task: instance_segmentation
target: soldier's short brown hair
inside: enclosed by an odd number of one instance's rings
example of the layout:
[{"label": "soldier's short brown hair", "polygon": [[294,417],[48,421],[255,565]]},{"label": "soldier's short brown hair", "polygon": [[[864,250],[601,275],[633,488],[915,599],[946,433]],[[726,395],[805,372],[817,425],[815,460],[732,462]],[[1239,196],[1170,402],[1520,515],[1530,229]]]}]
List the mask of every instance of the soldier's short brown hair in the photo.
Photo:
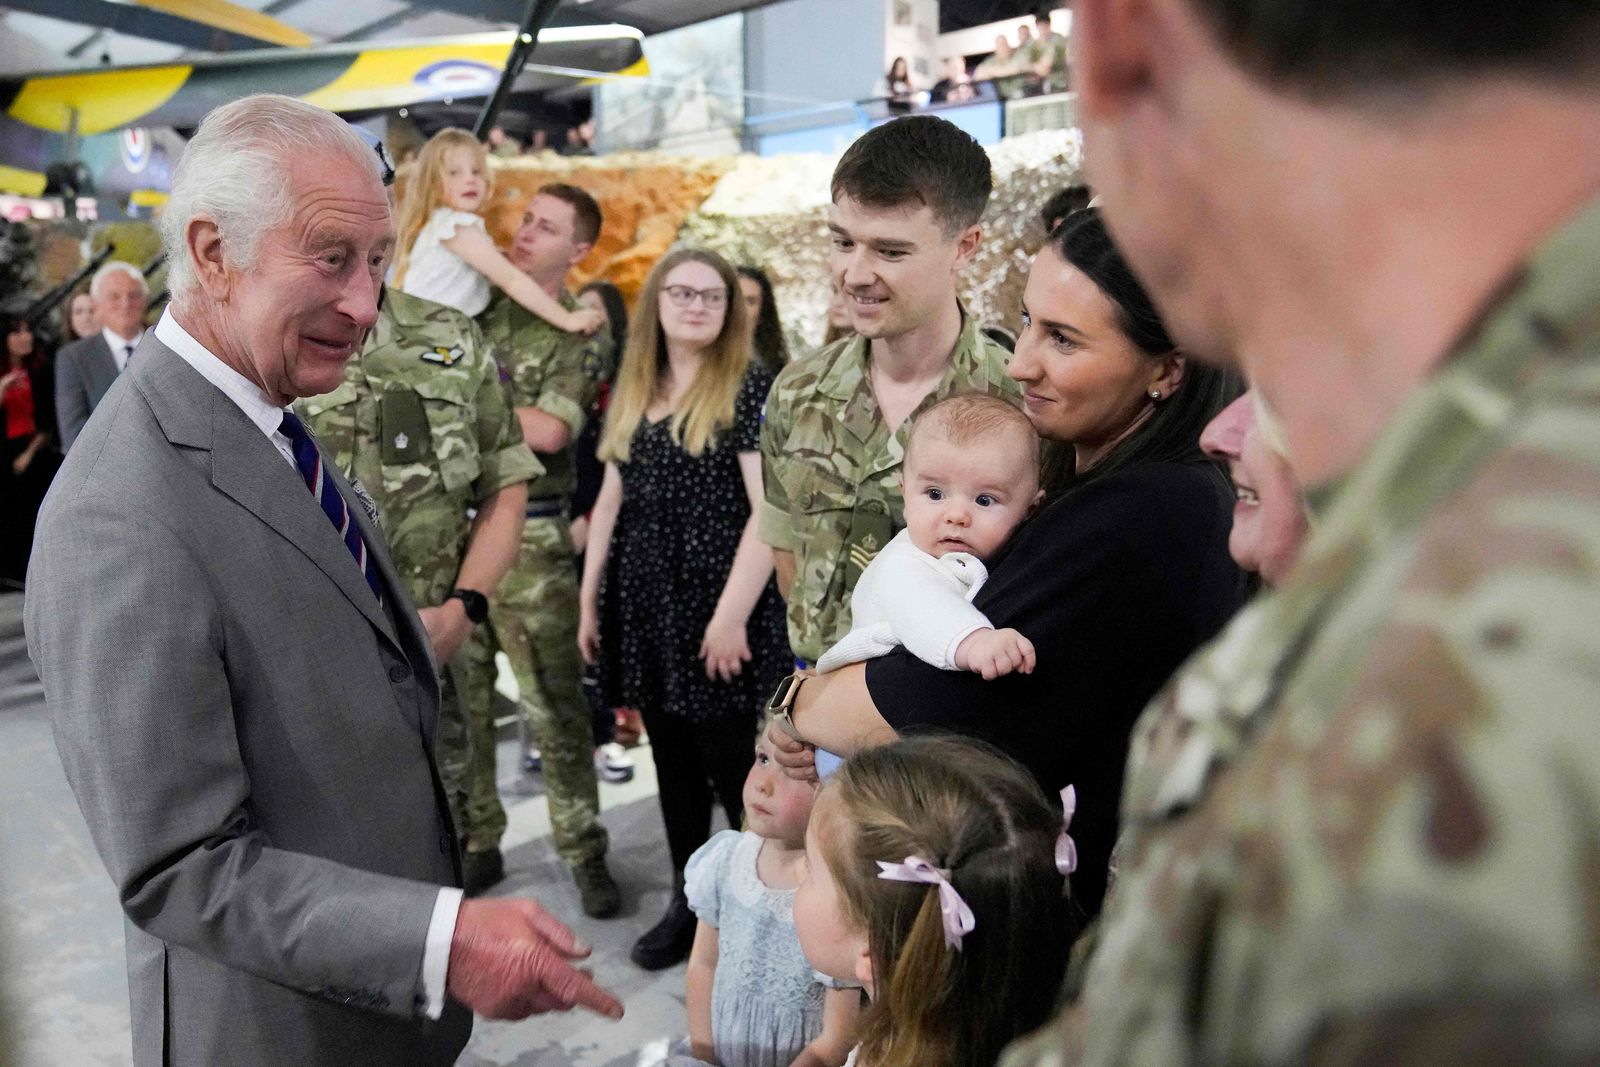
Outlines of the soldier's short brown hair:
[{"label": "soldier's short brown hair", "polygon": [[586,191],[574,185],[563,183],[548,183],[539,188],[536,195],[549,196],[569,204],[574,210],[574,240],[580,244],[595,244],[603,225],[602,212],[595,198]]},{"label": "soldier's short brown hair", "polygon": [[863,134],[842,156],[832,176],[831,197],[836,203],[843,195],[870,207],[898,207],[912,202],[928,206],[947,235],[954,236],[981,219],[993,190],[991,163],[984,149],[969,134],[945,120],[932,116],[909,116],[886,123]]}]

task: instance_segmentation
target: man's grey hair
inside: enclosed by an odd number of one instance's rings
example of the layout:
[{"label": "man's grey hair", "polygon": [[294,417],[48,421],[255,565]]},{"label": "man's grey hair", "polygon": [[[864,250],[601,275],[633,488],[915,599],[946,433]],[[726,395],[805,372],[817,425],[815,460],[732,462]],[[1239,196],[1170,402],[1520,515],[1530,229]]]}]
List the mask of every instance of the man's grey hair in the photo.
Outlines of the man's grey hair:
[{"label": "man's grey hair", "polygon": [[90,284],[89,291],[92,298],[99,299],[106,281],[114,274],[125,274],[135,280],[145,295],[149,295],[148,283],[140,269],[125,261],[111,260],[100,267],[93,276]]},{"label": "man's grey hair", "polygon": [[186,147],[173,177],[171,195],[160,224],[169,267],[168,288],[176,302],[198,284],[185,237],[191,221],[204,218],[217,225],[230,264],[247,269],[255,263],[263,236],[290,221],[294,210],[291,178],[296,161],[335,154],[347,157],[353,166],[370,168],[375,178],[382,181],[382,164],[374,149],[347,122],[321,108],[284,95],[260,94],[239,99],[210,111]]}]

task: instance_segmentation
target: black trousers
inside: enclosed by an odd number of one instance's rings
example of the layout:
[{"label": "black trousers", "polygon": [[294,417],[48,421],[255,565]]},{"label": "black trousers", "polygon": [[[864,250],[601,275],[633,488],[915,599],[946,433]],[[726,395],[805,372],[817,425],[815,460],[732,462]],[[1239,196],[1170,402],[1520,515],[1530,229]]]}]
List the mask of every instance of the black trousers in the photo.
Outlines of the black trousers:
[{"label": "black trousers", "polygon": [[640,709],[650,742],[658,783],[658,796],[675,875],[680,877],[691,855],[709,839],[713,803],[720,803],[733,829],[742,828],[742,787],[753,762],[758,723],[757,716],[724,718],[692,723],[681,717]]}]

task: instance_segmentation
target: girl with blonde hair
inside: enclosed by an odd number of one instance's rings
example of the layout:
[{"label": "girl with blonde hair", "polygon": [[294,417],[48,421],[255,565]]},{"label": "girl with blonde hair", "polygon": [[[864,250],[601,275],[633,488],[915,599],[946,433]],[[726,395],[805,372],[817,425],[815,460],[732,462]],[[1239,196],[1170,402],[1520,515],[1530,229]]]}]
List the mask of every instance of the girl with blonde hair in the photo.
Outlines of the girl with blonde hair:
[{"label": "girl with blonde hair", "polygon": [[670,966],[689,955],[696,921],[683,893],[683,872],[691,856],[709,837],[713,799],[720,802],[732,827],[741,825],[741,794],[763,697],[792,666],[770,550],[758,537],[755,514],[761,498],[760,415],[773,375],[751,362],[750,340],[736,275],[727,262],[711,252],[684,248],[669,253],[651,271],[636,304],[597,452],[607,465],[592,518],[580,600],[579,644],[586,662],[600,664],[601,692],[608,706],[640,708],[651,742],[675,878],[673,898],[664,918],[636,944],[632,958],[647,970]]},{"label": "girl with blonde hair", "polygon": [[412,295],[452,307],[475,318],[489,303],[491,283],[536,316],[565,331],[591,333],[604,321],[600,314],[588,309],[571,312],[501,254],[487,233],[481,214],[494,187],[487,168],[487,150],[471,133],[457,128],[445,128],[428,141],[418,157],[417,170],[399,212],[398,256],[391,279],[396,288]]},{"label": "girl with blonde hair", "polygon": [[991,1067],[1009,1041],[1042,1025],[1053,1011],[1068,957],[1071,922],[1065,880],[1076,864],[1076,850],[1066,828],[1075,799],[1071,787],[1063,791],[1064,814],[1051,806],[1034,778],[1019,765],[983,744],[925,735],[858,752],[825,782],[812,810],[805,841],[805,871],[793,902],[794,925],[810,965],[836,981],[858,983],[870,1001],[851,1062],[863,1067]]}]

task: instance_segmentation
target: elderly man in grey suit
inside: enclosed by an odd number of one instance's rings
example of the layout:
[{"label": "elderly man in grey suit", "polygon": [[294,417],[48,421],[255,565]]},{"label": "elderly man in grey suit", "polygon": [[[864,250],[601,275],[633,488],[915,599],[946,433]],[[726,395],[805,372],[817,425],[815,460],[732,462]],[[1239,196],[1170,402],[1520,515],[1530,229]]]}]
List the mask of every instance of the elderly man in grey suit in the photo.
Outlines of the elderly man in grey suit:
[{"label": "elderly man in grey suit", "polygon": [[344,480],[287,407],[293,399],[332,390],[375,318],[393,233],[378,157],[352,129],[330,114],[288,97],[255,96],[218,108],[202,124],[179,164],[163,224],[174,300],[69,456],[43,509],[28,585],[26,627],[67,774],[125,911],[136,1064],[430,1065],[452,1063],[468,1038],[470,1012],[506,1019],[578,1005],[618,1018],[622,1007],[572,963],[588,950],[532,900],[462,900],[458,848],[432,754],[439,693],[426,633],[394,572],[362,491]]},{"label": "elderly man in grey suit", "polygon": [[57,354],[55,399],[63,449],[70,447],[119,374],[124,370],[142,338],[149,295],[147,283],[139,269],[126,262],[112,260],[101,267],[91,281],[90,296],[102,330],[65,346]]}]

